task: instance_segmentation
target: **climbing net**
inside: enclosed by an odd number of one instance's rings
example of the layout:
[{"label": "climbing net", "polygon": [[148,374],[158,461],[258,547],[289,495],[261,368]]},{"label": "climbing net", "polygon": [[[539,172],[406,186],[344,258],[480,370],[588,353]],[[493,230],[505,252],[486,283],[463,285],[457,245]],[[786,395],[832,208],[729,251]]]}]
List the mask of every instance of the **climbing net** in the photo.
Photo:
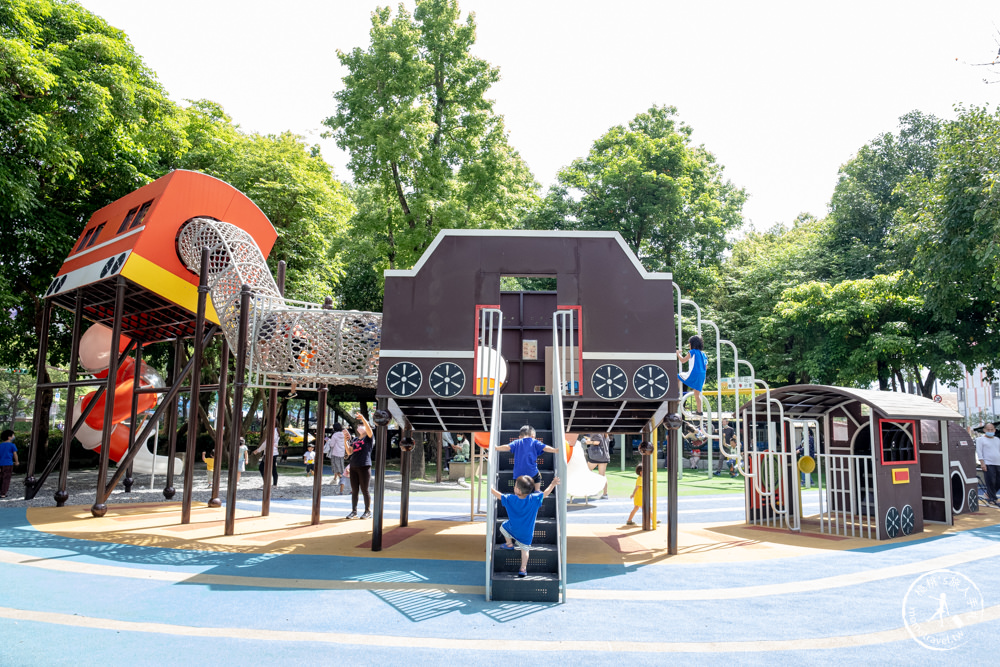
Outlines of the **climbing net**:
[{"label": "climbing net", "polygon": [[320,305],[287,300],[282,297],[260,250],[251,235],[234,225],[209,218],[193,218],[183,226],[177,240],[178,253],[187,267],[197,274],[201,274],[201,248],[209,247],[208,280],[212,301],[230,346],[237,349],[241,287],[245,284],[251,288],[249,369],[253,386],[273,387],[290,385],[303,389],[313,389],[320,384],[346,384],[367,387],[376,386],[381,329],[381,313],[327,310]]}]

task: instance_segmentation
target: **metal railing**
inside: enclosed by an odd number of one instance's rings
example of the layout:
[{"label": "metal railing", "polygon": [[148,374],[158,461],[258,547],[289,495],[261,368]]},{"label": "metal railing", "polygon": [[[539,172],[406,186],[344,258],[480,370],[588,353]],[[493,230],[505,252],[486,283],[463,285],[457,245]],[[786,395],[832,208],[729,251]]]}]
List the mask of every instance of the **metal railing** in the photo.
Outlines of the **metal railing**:
[{"label": "metal railing", "polygon": [[823,453],[817,455],[819,477],[817,488],[819,503],[820,532],[834,535],[877,539],[877,529],[879,510],[874,458],[870,455]]},{"label": "metal railing", "polygon": [[[487,463],[487,480],[491,489],[496,479],[498,460],[497,449],[499,445],[500,427],[500,408],[501,386],[500,377],[502,330],[503,315],[500,309],[484,308],[480,310],[479,331],[479,348],[477,358],[482,358],[484,368],[478,368],[476,374],[485,379],[484,392],[492,392],[492,404],[490,420],[490,436]],[[486,598],[489,602],[492,598],[493,548],[495,539],[496,503],[491,496],[487,504],[486,557]]]},{"label": "metal railing", "polygon": [[560,599],[565,604],[567,595],[567,538],[566,529],[567,521],[566,470],[567,466],[566,459],[565,422],[563,416],[562,397],[573,385],[566,385],[562,370],[563,350],[568,347],[570,351],[569,366],[574,367],[572,352],[575,348],[574,329],[566,324],[573,322],[574,311],[555,311],[553,318],[553,361],[551,381],[562,390],[553,392],[552,419],[553,444],[558,451],[555,455],[556,471],[562,482],[556,490],[557,524],[557,531],[559,547],[559,559]]}]

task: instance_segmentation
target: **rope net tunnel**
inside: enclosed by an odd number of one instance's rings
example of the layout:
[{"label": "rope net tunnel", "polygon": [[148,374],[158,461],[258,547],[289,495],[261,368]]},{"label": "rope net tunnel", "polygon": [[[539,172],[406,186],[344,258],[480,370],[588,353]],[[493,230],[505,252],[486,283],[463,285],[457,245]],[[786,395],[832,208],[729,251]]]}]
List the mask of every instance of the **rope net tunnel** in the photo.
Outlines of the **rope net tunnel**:
[{"label": "rope net tunnel", "polygon": [[[249,285],[252,294],[249,316],[250,327],[249,366],[252,384],[263,386],[293,385],[302,389],[312,388],[320,384],[349,385],[370,388],[376,387],[381,333],[381,313],[328,310],[317,304],[290,301],[282,296],[259,248],[251,235],[232,224],[210,218],[198,217],[185,222],[177,238],[178,253],[187,268],[199,276],[205,269],[212,302],[219,317],[223,332],[233,349],[237,349],[242,284]],[[203,247],[209,247],[208,267],[200,266]]]}]

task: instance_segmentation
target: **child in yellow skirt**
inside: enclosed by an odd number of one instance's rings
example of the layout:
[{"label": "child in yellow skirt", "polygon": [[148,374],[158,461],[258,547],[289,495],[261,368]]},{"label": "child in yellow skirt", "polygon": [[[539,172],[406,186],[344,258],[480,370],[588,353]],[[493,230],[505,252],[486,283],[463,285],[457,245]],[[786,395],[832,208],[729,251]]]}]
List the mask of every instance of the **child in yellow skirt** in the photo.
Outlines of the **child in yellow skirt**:
[{"label": "child in yellow skirt", "polygon": [[634,489],[630,496],[633,500],[634,506],[630,514],[626,525],[635,525],[633,519],[636,513],[642,506],[643,487],[642,476],[642,464],[638,464],[635,470],[637,477]]}]

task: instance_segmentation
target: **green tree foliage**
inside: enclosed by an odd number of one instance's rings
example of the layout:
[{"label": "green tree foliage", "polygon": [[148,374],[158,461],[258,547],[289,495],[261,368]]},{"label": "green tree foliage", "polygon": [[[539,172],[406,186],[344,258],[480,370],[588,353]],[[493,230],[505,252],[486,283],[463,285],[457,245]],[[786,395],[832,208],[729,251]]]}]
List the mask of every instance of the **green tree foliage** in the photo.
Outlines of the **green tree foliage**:
[{"label": "green tree foliage", "polygon": [[929,311],[937,320],[957,329],[964,343],[958,357],[970,365],[982,363],[990,369],[999,369],[1000,328],[1000,192],[1000,109],[959,107],[957,118],[943,125],[938,150],[938,167],[934,176],[915,176],[904,185],[908,199],[904,215],[905,224],[899,234],[903,251],[913,258],[912,266]]},{"label": "green tree foliage", "polygon": [[336,94],[338,113],[324,121],[341,147],[350,152],[350,167],[364,200],[352,224],[355,235],[373,238],[382,266],[401,269],[412,265],[441,228],[501,228],[513,226],[535,201],[536,184],[520,156],[509,145],[501,117],[494,113],[492,101],[484,97],[489,87],[499,79],[499,70],[469,53],[476,37],[474,15],[462,20],[455,0],[418,0],[412,17],[401,5],[394,16],[387,6],[373,12],[369,47],[338,53],[341,62],[348,70],[343,89]]},{"label": "green tree foliage", "polygon": [[752,361],[758,376],[773,384],[806,382],[809,378],[802,365],[802,338],[788,332],[764,332],[764,325],[787,290],[809,281],[830,279],[832,270],[831,259],[824,247],[828,238],[830,222],[802,214],[790,228],[778,225],[765,232],[751,232],[735,243],[723,269],[719,287],[711,302],[712,317],[720,324],[722,335],[735,343],[743,357]]},{"label": "green tree foliage", "polygon": [[272,271],[276,273],[278,260],[286,260],[286,294],[289,298],[321,302],[325,296],[333,295],[342,270],[338,254],[344,248],[348,221],[353,208],[345,188],[335,179],[332,170],[315,149],[306,145],[301,138],[289,133],[274,135],[245,134],[240,131],[219,105],[201,99],[183,111],[183,125],[190,147],[177,163],[179,167],[196,169],[220,178],[240,190],[259,206],[278,231],[278,239],[268,258]]},{"label": "green tree foliage", "polygon": [[827,246],[841,279],[868,278],[891,267],[906,266],[906,261],[900,261],[890,243],[894,227],[896,212],[907,202],[907,193],[898,187],[911,176],[929,178],[934,174],[937,163],[936,150],[940,121],[933,116],[914,111],[899,118],[899,134],[885,133],[862,147],[854,157],[841,167],[838,181],[830,203],[830,234]]},{"label": "green tree foliage", "polygon": [[673,271],[675,280],[689,293],[696,293],[701,282],[711,279],[710,269],[718,266],[728,245],[727,235],[741,226],[746,193],[723,178],[723,169],[704,147],[690,144],[691,128],[678,120],[675,107],[655,106],[635,117],[625,126],[615,126],[595,141],[587,157],[576,160],[559,174],[559,182],[566,194],[562,198],[550,192],[549,202],[572,210],[572,217],[558,226],[575,229],[618,231],[648,269]]},{"label": "green tree foliage", "polygon": [[[163,172],[165,163],[182,149],[182,140],[174,121],[174,109],[157,80],[134,51],[125,35],[75,3],[52,0],[7,0],[0,4],[0,251],[0,307],[15,314],[0,351],[0,364],[14,366],[32,363],[40,333],[41,295],[71,248],[86,218],[95,210],[141,186]],[[65,329],[55,328],[54,353],[65,352]]]},{"label": "green tree foliage", "polygon": [[807,379],[824,384],[865,387],[876,381],[883,390],[913,382],[924,396],[931,397],[935,379],[956,379],[962,373],[955,356],[962,346],[956,334],[932,320],[909,275],[899,273],[837,283],[809,282],[785,290],[772,315],[763,319],[762,333],[768,340],[793,341],[790,346],[799,352],[793,363]]}]

